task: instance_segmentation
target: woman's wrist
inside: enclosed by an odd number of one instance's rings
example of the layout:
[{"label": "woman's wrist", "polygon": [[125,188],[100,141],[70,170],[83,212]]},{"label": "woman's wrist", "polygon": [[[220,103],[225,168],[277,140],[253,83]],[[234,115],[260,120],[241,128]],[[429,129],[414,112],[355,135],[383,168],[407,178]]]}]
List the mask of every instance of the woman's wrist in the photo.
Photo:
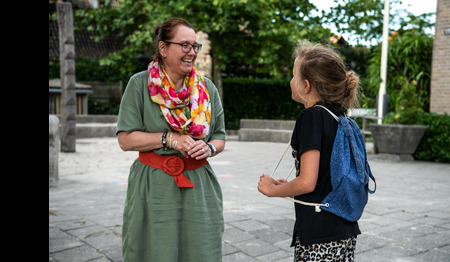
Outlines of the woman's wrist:
[{"label": "woman's wrist", "polygon": [[210,157],[213,157],[216,153],[217,150],[216,150],[215,146],[211,143],[207,143],[208,147],[210,151]]},{"label": "woman's wrist", "polygon": [[173,137],[171,141],[171,148],[176,149],[177,149],[178,142],[182,135],[178,133],[173,133]]},{"label": "woman's wrist", "polygon": [[166,131],[162,133],[161,140],[162,145],[164,149],[167,149],[167,139],[168,131]]}]

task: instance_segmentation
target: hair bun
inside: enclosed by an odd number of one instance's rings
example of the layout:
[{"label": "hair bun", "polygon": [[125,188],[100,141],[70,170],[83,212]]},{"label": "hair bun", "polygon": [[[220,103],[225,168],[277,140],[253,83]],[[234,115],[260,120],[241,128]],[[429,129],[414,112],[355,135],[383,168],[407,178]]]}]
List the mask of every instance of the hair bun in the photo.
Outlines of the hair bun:
[{"label": "hair bun", "polygon": [[358,107],[359,105],[358,97],[359,95],[359,82],[360,80],[358,75],[352,70],[347,72],[346,73],[346,81],[345,86],[346,92],[345,90],[346,95],[344,99],[344,104],[346,104],[351,108]]}]

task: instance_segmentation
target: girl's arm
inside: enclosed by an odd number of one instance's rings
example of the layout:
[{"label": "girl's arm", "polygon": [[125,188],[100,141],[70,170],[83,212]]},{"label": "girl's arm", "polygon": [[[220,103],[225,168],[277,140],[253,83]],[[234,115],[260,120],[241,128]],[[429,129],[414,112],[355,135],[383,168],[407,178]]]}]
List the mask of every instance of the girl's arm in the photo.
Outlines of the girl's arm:
[{"label": "girl's arm", "polygon": [[258,190],[265,195],[269,197],[291,197],[306,194],[311,192],[315,189],[317,182],[319,169],[320,155],[320,151],[316,149],[314,149],[303,152],[300,158],[301,163],[300,168],[300,175],[294,179],[289,182],[280,183],[264,173],[261,177],[258,186]]}]

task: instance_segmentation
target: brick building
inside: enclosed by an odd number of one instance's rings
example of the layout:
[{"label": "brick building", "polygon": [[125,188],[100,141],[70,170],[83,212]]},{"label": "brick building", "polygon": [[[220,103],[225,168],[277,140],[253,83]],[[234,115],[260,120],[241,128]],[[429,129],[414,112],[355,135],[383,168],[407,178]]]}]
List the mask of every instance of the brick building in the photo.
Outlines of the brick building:
[{"label": "brick building", "polygon": [[450,0],[437,0],[436,22],[435,27],[435,36],[433,50],[431,80],[430,112],[445,113],[450,114]]}]

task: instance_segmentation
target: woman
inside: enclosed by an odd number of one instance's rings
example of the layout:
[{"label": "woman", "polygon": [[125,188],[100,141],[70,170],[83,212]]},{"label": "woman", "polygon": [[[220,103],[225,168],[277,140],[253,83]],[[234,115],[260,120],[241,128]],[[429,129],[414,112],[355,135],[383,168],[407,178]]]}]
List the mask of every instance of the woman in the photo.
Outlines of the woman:
[{"label": "woman", "polygon": [[131,77],[124,93],[120,107],[117,130],[117,136],[120,147],[125,151],[139,151],[139,158],[131,165],[123,219],[123,262],[164,261],[222,261],[221,245],[224,227],[222,197],[221,189],[214,172],[206,159],[216,155],[224,149],[226,141],[223,110],[216,87],[210,80],[202,77],[193,66],[202,45],[197,43],[194,27],[186,20],[178,18],[171,18],[155,28],[156,38],[154,42],[156,54],[147,71],[140,72]]},{"label": "woman", "polygon": [[[295,59],[293,73],[293,78],[290,84],[292,93],[292,99],[304,105],[305,109],[301,111],[296,121],[291,141],[298,177],[288,182],[283,179],[276,180],[265,174],[261,176],[258,186],[258,190],[265,195],[271,197],[294,197],[298,200],[313,203],[320,203],[332,191],[331,182],[330,165],[331,153],[338,126],[337,122],[325,109],[314,105],[322,105],[337,115],[344,115],[344,108],[350,108],[357,105],[358,86],[359,78],[355,73],[346,71],[343,61],[334,51],[320,45],[313,45],[307,42],[299,42],[294,54]],[[353,261],[357,235],[361,233],[357,222],[350,222],[327,211],[316,212],[314,207],[303,205],[295,203],[296,220],[293,232],[292,246],[295,246],[295,261]]]}]

